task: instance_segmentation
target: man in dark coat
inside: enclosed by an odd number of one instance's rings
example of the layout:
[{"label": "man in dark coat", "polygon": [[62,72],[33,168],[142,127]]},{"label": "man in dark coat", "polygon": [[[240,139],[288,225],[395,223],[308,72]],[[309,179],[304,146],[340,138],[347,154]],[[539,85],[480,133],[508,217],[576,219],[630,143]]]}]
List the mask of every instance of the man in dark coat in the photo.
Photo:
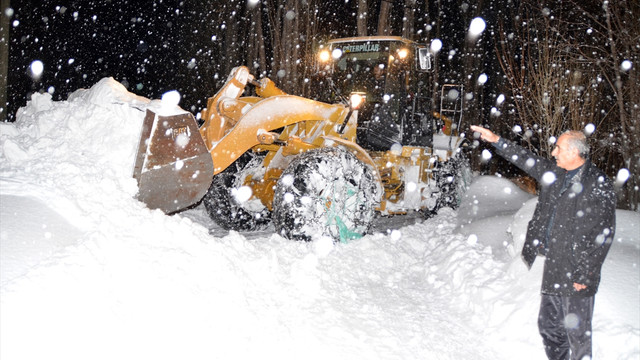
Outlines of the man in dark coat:
[{"label": "man in dark coat", "polygon": [[526,149],[504,139],[483,127],[471,126],[472,130],[479,133],[481,139],[493,144],[497,153],[536,179],[540,186],[538,201],[532,218],[529,223],[522,255],[524,261],[530,269],[538,254],[545,256],[538,327],[549,359],[575,360],[592,359],[591,324],[594,300],[600,280],[601,268],[613,240],[615,229],[616,199],[612,184],[605,174],[588,160],[589,150],[585,135],[578,131],[567,131],[558,138],[552,153],[555,161],[539,157]]}]

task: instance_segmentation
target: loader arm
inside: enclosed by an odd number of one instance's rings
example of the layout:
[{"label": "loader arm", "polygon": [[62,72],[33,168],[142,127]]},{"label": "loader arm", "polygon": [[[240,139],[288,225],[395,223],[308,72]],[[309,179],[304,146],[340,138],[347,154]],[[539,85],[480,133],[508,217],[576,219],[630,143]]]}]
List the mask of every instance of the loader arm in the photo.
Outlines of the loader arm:
[{"label": "loader arm", "polygon": [[253,77],[249,72],[248,68],[241,66],[233,69],[222,88],[213,96],[207,100],[207,108],[201,111],[201,118],[205,121],[199,130],[201,135],[210,150],[213,143],[218,141],[237,123],[243,112],[251,106],[252,102],[239,100],[245,89],[247,82],[253,81]]},{"label": "loader arm", "polygon": [[340,104],[328,104],[311,100],[306,98],[290,95],[271,96],[254,104],[226,134],[220,141],[212,144],[211,155],[214,165],[214,175],[222,171],[248,150],[261,143],[259,137],[262,133],[304,121],[327,121],[333,124],[340,124],[349,112],[348,106]]}]

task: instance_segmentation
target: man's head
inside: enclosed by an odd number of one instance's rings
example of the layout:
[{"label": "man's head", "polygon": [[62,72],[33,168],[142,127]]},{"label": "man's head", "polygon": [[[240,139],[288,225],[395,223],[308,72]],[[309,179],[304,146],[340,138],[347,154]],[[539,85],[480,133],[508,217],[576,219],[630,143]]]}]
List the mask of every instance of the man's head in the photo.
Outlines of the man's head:
[{"label": "man's head", "polygon": [[384,64],[381,64],[374,66],[373,72],[376,80],[380,80],[383,78],[384,74]]},{"label": "man's head", "polygon": [[579,131],[567,131],[559,137],[551,154],[556,160],[557,166],[566,170],[573,170],[583,165],[584,164],[589,153],[589,149],[585,135]]}]

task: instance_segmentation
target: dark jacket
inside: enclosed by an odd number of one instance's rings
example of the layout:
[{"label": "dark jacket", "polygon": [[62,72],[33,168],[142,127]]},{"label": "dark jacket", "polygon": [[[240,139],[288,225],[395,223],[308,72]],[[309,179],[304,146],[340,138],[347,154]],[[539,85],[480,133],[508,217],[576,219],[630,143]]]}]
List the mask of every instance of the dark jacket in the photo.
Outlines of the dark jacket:
[{"label": "dark jacket", "polygon": [[[600,280],[601,268],[613,240],[615,229],[615,219],[616,199],[612,184],[605,174],[588,160],[565,185],[565,180],[570,174],[565,170],[556,166],[555,161],[539,157],[531,152],[513,143],[500,139],[494,146],[499,154],[537,180],[540,186],[538,201],[532,218],[528,225],[522,256],[529,269],[539,253],[546,256],[541,290],[543,294],[569,296],[593,296],[597,291]],[[576,292],[572,283],[587,285],[586,289]]]}]

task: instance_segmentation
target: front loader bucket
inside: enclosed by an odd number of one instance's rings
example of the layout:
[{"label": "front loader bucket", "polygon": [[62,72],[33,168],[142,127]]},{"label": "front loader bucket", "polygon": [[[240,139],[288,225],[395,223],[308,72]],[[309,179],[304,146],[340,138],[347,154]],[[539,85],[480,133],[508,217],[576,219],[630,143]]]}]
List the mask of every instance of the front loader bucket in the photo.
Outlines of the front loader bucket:
[{"label": "front loader bucket", "polygon": [[137,180],[139,188],[137,198],[152,209],[159,209],[168,214],[188,207],[198,202],[206,193],[211,183],[213,175],[213,165],[212,158],[201,136],[195,119],[190,113],[168,116],[160,116],[148,109],[143,124],[135,165],[133,177]]}]

